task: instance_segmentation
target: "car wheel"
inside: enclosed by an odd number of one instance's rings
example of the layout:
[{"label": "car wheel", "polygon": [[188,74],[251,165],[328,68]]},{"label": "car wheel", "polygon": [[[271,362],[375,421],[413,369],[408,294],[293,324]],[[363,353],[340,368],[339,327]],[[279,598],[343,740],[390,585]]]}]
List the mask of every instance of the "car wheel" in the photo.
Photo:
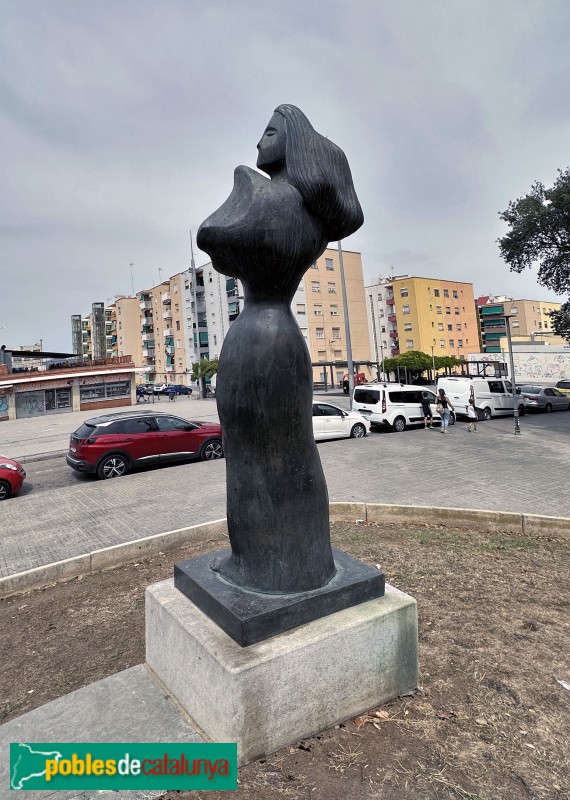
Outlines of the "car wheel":
[{"label": "car wheel", "polygon": [[213,440],[210,440],[204,444],[201,450],[200,455],[201,460],[216,460],[223,457],[223,449],[221,440],[217,439]]},{"label": "car wheel", "polygon": [[360,423],[358,423],[353,426],[350,434],[351,438],[363,438],[366,434],[366,429],[364,425]]},{"label": "car wheel", "polygon": [[525,416],[526,410],[525,406],[524,405],[520,405],[518,411],[519,409],[519,416]]},{"label": "car wheel", "polygon": [[553,410],[552,404],[551,403],[547,403],[545,408],[545,412],[547,413],[551,413]]},{"label": "car wheel", "polygon": [[393,429],[397,432],[403,432],[405,429],[405,420],[404,418],[400,416],[395,419],[393,425]]},{"label": "car wheel", "polygon": [[5,481],[1,480],[0,483],[0,501],[4,500],[10,497],[11,493],[11,488],[9,483]]},{"label": "car wheel", "polygon": [[98,476],[102,479],[108,479],[120,477],[127,473],[129,469],[129,462],[125,456],[118,454],[112,454],[103,458],[97,469]]},{"label": "car wheel", "polygon": [[488,421],[492,418],[491,409],[487,407],[483,411],[483,420]]}]

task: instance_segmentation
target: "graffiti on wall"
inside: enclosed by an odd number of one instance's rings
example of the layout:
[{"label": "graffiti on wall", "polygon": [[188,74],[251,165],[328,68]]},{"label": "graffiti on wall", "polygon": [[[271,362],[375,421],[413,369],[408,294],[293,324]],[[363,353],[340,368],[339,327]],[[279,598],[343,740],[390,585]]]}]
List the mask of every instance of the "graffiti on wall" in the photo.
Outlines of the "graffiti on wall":
[{"label": "graffiti on wall", "polygon": [[[562,379],[570,379],[570,350],[567,352],[553,351],[547,352],[514,352],[513,357],[516,381],[520,382],[533,381],[550,381],[555,382]],[[469,356],[469,360],[498,361],[508,361],[508,356],[502,353],[483,353]]]}]

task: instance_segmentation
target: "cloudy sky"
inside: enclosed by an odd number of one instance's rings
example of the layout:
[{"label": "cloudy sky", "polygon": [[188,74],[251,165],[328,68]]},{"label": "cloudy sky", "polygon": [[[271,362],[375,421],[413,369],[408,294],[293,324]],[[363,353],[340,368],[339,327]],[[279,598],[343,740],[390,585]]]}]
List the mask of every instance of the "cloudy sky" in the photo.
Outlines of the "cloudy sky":
[{"label": "cloudy sky", "polygon": [[[343,244],[362,253],[366,279],[391,272],[473,281],[476,293],[506,293],[515,297],[558,299],[536,284],[535,274],[512,275],[499,257],[496,240],[505,230],[497,214],[538,179],[549,185],[570,162],[570,109],[568,89],[570,70],[570,2],[559,0],[287,0],[0,0],[0,328],[0,342],[10,346],[43,340],[44,349],[69,350],[71,313],[87,314],[92,302],[131,292],[131,262],[136,292],[184,269],[189,265],[189,233],[228,197],[236,164],[255,165],[257,142],[275,107],[282,102],[300,106],[317,129],[342,147],[347,154],[365,216],[364,227]],[[197,251],[198,265],[209,259]]]}]

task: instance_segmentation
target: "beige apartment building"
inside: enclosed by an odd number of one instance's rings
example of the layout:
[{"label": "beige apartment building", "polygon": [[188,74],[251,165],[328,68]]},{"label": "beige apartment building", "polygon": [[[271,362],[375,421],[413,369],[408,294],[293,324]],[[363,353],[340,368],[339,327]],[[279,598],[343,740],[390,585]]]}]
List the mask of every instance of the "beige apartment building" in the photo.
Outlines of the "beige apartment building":
[{"label": "beige apartment building", "polygon": [[[110,308],[94,303],[92,314],[84,318],[77,315],[72,318],[73,343],[86,358],[93,358],[95,338],[100,347],[114,348],[111,355],[132,357],[141,382],[191,384],[192,364],[203,358],[218,357],[226,334],[243,309],[244,293],[241,281],[218,274],[209,262],[201,267],[187,269],[151,288],[140,291],[136,297],[118,296]],[[292,301],[292,310],[308,346],[313,364],[324,364],[313,368],[315,382],[330,381],[339,386],[346,371],[347,354],[344,312],[338,250],[329,248],[305,274]],[[367,320],[361,254],[356,252],[342,252],[349,313],[353,359],[356,364],[370,361],[370,340]],[[366,367],[362,369],[370,378],[372,371]]]},{"label": "beige apartment building", "polygon": [[[341,364],[347,362],[346,332],[338,249],[328,248],[305,274],[293,304],[293,310],[308,345],[313,365],[322,362],[340,362],[340,365],[331,364],[335,385],[340,386],[347,368]],[[356,251],[343,251],[343,260],[353,362],[357,364],[371,361],[370,339],[367,315],[361,254]],[[314,380],[320,382],[326,379],[329,384],[331,367],[314,367]],[[370,378],[376,373],[368,366],[361,369]]]}]

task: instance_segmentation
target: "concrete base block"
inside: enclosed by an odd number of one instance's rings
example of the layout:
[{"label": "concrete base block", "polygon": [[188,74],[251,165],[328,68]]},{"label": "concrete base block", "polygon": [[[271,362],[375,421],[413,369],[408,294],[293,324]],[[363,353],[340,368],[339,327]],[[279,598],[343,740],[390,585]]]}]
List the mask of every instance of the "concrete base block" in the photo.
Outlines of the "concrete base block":
[{"label": "concrete base block", "polygon": [[236,643],[167,580],[149,587],[146,594],[146,652],[147,664],[208,740],[238,742],[238,763],[245,764],[365,711],[416,687],[418,664],[417,607],[413,598],[388,585],[384,597],[338,612],[245,648]]}]

